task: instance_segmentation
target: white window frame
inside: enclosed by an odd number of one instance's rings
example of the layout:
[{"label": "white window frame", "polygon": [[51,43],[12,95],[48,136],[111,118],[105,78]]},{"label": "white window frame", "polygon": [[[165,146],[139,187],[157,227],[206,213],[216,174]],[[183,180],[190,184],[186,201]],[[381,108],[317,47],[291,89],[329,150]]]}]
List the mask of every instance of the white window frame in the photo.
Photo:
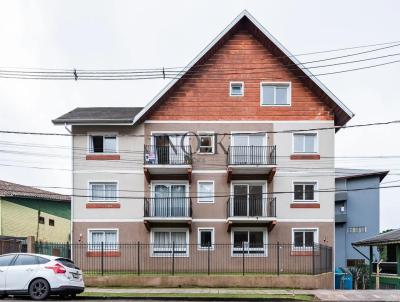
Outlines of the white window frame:
[{"label": "white window frame", "polygon": [[[295,251],[310,251],[314,248],[310,247],[304,247],[306,246],[301,247],[297,247],[296,248],[294,238],[295,240],[295,235],[294,237],[295,232],[306,232],[313,231],[314,233],[314,245],[317,245],[318,247],[319,239],[319,228],[317,227],[308,227],[304,228],[292,228],[292,241],[291,239],[292,245],[292,250]],[[317,247],[314,249],[317,250]]]},{"label": "white window frame", "polygon": [[[318,190],[319,186],[318,181],[312,180],[305,180],[307,181],[300,180],[296,180],[292,182],[292,188],[293,192],[292,199],[292,203],[319,203],[319,197]],[[310,184],[314,184],[314,200],[307,200],[303,199],[301,200],[295,199],[295,185],[308,185]]]},{"label": "white window frame", "polygon": [[[200,131],[198,132],[197,133],[198,137],[198,141],[199,145],[198,148],[198,152],[196,153],[203,155],[211,155],[215,154],[215,132],[213,131]],[[201,139],[200,137],[203,136],[211,136],[211,144],[212,152],[206,153],[208,152],[201,152]]]},{"label": "white window frame", "polygon": [[[319,133],[315,131],[316,132],[296,132],[292,134],[292,153],[295,154],[319,154]],[[315,135],[315,146],[314,144],[315,149],[314,152],[308,152],[302,151],[300,152],[295,150],[295,135],[306,135],[309,134]],[[305,139],[303,142],[303,148],[305,151]]]},{"label": "white window frame", "polygon": [[[215,247],[215,228],[213,227],[198,227],[198,250],[201,251],[205,251],[203,250],[209,251],[207,250],[213,251]],[[201,246],[201,232],[203,231],[211,231],[211,244],[210,248]]]},{"label": "white window frame", "polygon": [[[114,155],[119,154],[119,137],[117,132],[91,132],[87,133],[87,154],[94,155],[98,154],[101,155]],[[91,149],[91,137],[94,136],[103,136],[103,141],[105,136],[115,136],[116,138],[116,148],[115,152],[93,152]],[[104,147],[104,141],[103,143],[103,149]]]},{"label": "white window frame", "polygon": [[91,233],[92,232],[108,232],[112,231],[113,233],[115,230],[116,234],[116,240],[117,238],[115,245],[116,245],[115,249],[105,249],[104,252],[115,251],[119,251],[119,229],[117,228],[88,228],[87,231],[87,235],[88,251],[92,251],[101,252],[98,248],[93,248],[91,238],[92,240]]},{"label": "white window frame", "polygon": [[168,233],[175,232],[185,232],[186,234],[186,253],[179,253],[174,255],[174,257],[189,257],[190,253],[190,244],[189,239],[190,241],[189,233],[189,229],[187,228],[152,228],[150,232],[150,247],[151,245],[150,252],[150,257],[172,257],[172,251],[168,253],[154,253],[154,233],[159,232],[170,232]]},{"label": "white window frame", "polygon": [[[197,203],[201,204],[214,203],[215,203],[215,184],[214,180],[198,180],[197,183]],[[200,201],[200,183],[212,183],[212,189],[213,187],[212,194],[213,196],[207,201]]]},{"label": "white window frame", "polygon": [[[234,233],[235,231],[250,232],[254,231],[258,232],[262,231],[263,233],[263,239],[264,243],[263,251],[265,252],[258,254],[253,254],[245,253],[244,257],[268,257],[268,233],[266,228],[248,227],[235,227],[231,229],[231,257],[243,257],[243,253],[239,253],[235,254],[234,251],[235,250],[234,245]],[[242,251],[241,247],[239,251]],[[253,249],[256,250],[258,249]]]},{"label": "white window frame", "polygon": [[[92,180],[88,182],[88,193],[89,191],[88,198],[88,202],[91,203],[119,203],[119,183],[118,181],[110,180]],[[92,199],[92,185],[95,184],[116,184],[116,199],[112,200],[100,200]]]},{"label": "white window frame", "polygon": [[[270,107],[286,107],[291,106],[292,102],[292,86],[291,82],[273,82],[264,81],[260,82],[260,106],[265,107],[263,106]],[[263,86],[288,86],[287,99],[288,97],[288,104],[263,104]],[[275,92],[274,95],[275,97]]]},{"label": "white window frame", "polygon": [[[244,91],[245,87],[244,86],[244,82],[242,81],[230,81],[229,86],[229,96],[234,97],[240,97],[244,96]],[[232,94],[232,86],[235,85],[236,85],[239,84],[242,86],[242,94]]]}]

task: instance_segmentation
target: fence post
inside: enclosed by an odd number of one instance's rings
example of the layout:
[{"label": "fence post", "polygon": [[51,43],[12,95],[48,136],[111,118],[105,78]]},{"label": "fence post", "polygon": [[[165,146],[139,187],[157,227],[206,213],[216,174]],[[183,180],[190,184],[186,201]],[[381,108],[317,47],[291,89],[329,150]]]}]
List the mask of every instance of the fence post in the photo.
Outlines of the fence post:
[{"label": "fence post", "polygon": [[103,277],[104,273],[104,243],[102,240],[101,245],[101,274]]},{"label": "fence post", "polygon": [[245,252],[244,248],[245,244],[246,243],[242,242],[242,274],[244,277],[245,273],[245,255],[244,250]]},{"label": "fence post", "polygon": [[140,275],[140,243],[138,240],[137,245],[137,274]]},{"label": "fence post", "polygon": [[280,271],[280,245],[278,240],[277,245],[277,274],[279,277]]},{"label": "fence post", "polygon": [[172,249],[172,275],[174,275],[175,267],[175,242],[173,242]]},{"label": "fence post", "polygon": [[208,275],[210,275],[210,246],[207,247],[208,259],[208,268],[207,266],[208,271]]},{"label": "fence post", "polygon": [[312,274],[315,275],[315,244],[313,241],[312,248]]}]

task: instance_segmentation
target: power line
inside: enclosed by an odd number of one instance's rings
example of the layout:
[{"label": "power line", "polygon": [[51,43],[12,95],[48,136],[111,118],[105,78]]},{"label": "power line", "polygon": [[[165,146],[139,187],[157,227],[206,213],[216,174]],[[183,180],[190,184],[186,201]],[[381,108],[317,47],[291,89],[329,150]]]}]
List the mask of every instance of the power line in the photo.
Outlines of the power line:
[{"label": "power line", "polygon": [[[377,126],[387,125],[394,124],[399,124],[400,120],[390,120],[392,121],[377,122],[373,122],[361,124],[349,125],[339,126],[321,127],[317,127],[304,129],[293,129],[274,131],[264,131],[248,132],[244,132],[238,133],[242,135],[259,134],[267,134],[292,133],[312,131],[329,130],[345,129],[362,127]],[[0,134],[9,134],[26,135],[59,136],[65,136],[69,137],[74,136],[87,136],[87,134],[77,134],[61,133],[39,132],[24,131],[4,130],[0,130]],[[151,137],[151,135],[139,134],[118,134],[118,137]],[[236,134],[231,133],[213,133],[217,135],[228,136],[232,136]],[[168,136],[182,136],[182,133],[179,134],[176,133],[172,134],[168,134]],[[188,133],[187,132],[186,137],[197,136],[196,134]]]},{"label": "power line", "polygon": [[[358,191],[376,190],[394,188],[400,188],[400,185],[392,185],[388,186],[379,186],[359,188],[347,189],[320,189],[314,190],[314,192],[321,193],[351,192]],[[47,192],[43,192],[43,193],[35,191],[18,190],[14,190],[5,188],[1,191],[7,192],[26,193],[30,193],[35,194],[38,196],[42,195],[44,196],[50,194]],[[275,191],[271,192],[267,192],[259,193],[265,196],[277,195],[286,194],[294,194],[296,191]],[[118,199],[137,199],[142,200],[150,197],[144,196],[118,196]],[[202,196],[203,197],[224,198],[234,197],[234,194],[221,194],[217,195],[213,194],[214,195]],[[65,196],[91,198],[91,195],[77,194],[65,194]],[[195,195],[196,196],[184,196],[184,198],[196,198],[199,196]],[[256,195],[254,194],[248,194],[251,195]]]}]

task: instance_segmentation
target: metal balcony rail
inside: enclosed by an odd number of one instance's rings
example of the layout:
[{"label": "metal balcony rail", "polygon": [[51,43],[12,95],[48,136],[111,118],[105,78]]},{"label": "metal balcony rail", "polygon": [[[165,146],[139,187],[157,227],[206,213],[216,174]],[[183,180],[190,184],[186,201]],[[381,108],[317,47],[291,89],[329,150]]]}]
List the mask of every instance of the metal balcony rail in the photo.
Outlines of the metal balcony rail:
[{"label": "metal balcony rail", "polygon": [[320,244],[304,247],[299,247],[289,243],[274,243],[264,244],[260,242],[216,243],[205,246],[195,243],[180,242],[152,243],[143,243],[139,242],[131,243],[41,243],[37,242],[35,246],[35,253],[61,256],[71,258],[77,266],[81,268],[86,276],[91,275],[139,275],[143,274],[166,275],[188,275],[205,274],[210,275],[231,274],[235,275],[258,274],[273,274],[277,275],[284,274],[319,274],[332,271],[332,247]]},{"label": "metal balcony rail", "polygon": [[144,217],[192,217],[192,205],[191,198],[187,197],[168,197],[164,198],[144,198]]},{"label": "metal balcony rail", "polygon": [[146,145],[144,147],[144,164],[147,165],[192,165],[192,154],[190,145],[186,146],[179,146],[181,145],[173,146],[172,145],[168,146]]},{"label": "metal balcony rail", "polygon": [[228,149],[228,165],[276,165],[276,145],[273,146],[230,146]]},{"label": "metal balcony rail", "polygon": [[269,198],[265,198],[257,196],[247,195],[241,196],[234,196],[228,199],[227,204],[227,217],[276,217],[276,197]]}]

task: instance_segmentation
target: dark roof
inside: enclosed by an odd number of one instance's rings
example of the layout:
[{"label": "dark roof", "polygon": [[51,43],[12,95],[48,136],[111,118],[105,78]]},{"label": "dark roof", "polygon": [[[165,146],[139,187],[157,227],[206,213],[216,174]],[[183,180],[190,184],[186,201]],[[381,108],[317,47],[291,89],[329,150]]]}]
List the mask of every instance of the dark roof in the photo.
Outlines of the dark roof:
[{"label": "dark roof", "polygon": [[400,229],[396,229],[391,231],[380,234],[373,237],[362,240],[352,243],[352,245],[357,246],[372,246],[377,245],[396,244],[400,244]]},{"label": "dark roof", "polygon": [[148,104],[143,109],[135,118],[135,124],[142,122],[154,111],[156,110],[159,105],[189,77],[191,72],[203,64],[228,40],[240,29],[245,29],[252,34],[261,43],[268,49],[286,65],[292,66],[291,71],[297,76],[324,102],[331,108],[334,113],[334,117],[335,125],[344,126],[354,115],[350,109],[345,106],[338,98],[307,69],[270,33],[247,11],[245,10],[240,14],[193,60],[187,65],[184,72],[182,72],[173,80]]},{"label": "dark roof", "polygon": [[30,198],[48,200],[70,202],[70,197],[65,195],[43,190],[32,187],[4,181],[0,180],[0,197],[13,197]]},{"label": "dark roof", "polygon": [[79,107],[51,121],[55,124],[116,124],[132,124],[135,117],[142,109],[142,107]]},{"label": "dark roof", "polygon": [[340,168],[336,168],[335,171],[335,178],[338,179],[359,178],[361,177],[374,176],[374,175],[379,176],[381,182],[384,179],[389,172],[389,170],[382,170],[362,169],[358,169]]}]

